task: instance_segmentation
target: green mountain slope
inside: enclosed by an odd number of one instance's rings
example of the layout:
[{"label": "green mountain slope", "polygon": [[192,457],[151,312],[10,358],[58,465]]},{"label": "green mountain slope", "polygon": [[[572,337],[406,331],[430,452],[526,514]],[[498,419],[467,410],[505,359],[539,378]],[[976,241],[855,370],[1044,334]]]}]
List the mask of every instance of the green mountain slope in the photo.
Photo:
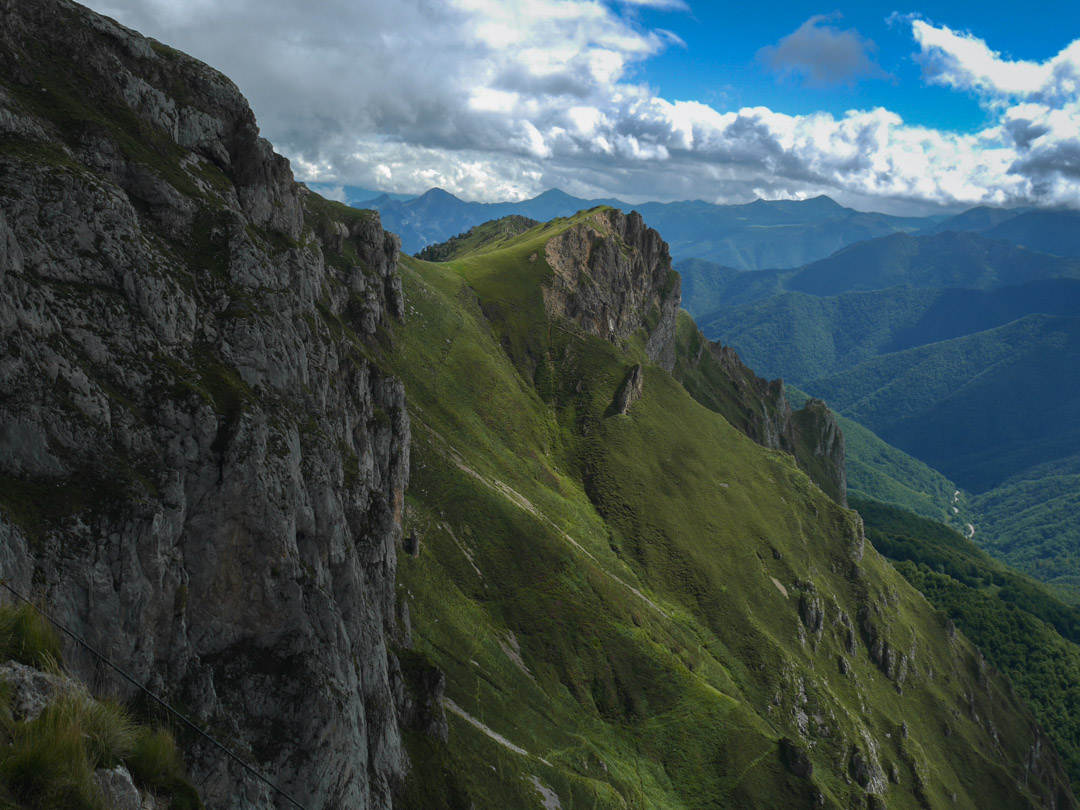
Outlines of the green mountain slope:
[{"label": "green mountain slope", "polygon": [[733,350],[707,340],[687,313],[679,311],[676,332],[677,349],[673,375],[695,400],[723,417],[738,430],[762,446],[791,453],[800,468],[835,501],[846,507],[846,486],[843,436],[832,413],[818,400],[803,399],[798,410],[793,411],[782,381],[769,382],[759,377],[741,361]]},{"label": "green mountain slope", "polygon": [[865,501],[853,501],[866,523],[866,534],[877,550],[893,561],[899,571],[939,609],[945,611],[959,628],[977,643],[989,662],[1007,675],[1054,740],[1074,781],[1080,778],[1080,645],[1080,609],[1065,605],[1038,583],[1015,573],[948,528],[883,505]]},{"label": "green mountain slope", "polygon": [[978,515],[980,543],[997,557],[1053,586],[1073,602],[1080,602],[1080,455],[1071,455],[1027,470],[972,500]]},{"label": "green mountain slope", "polygon": [[803,382],[850,368],[873,357],[964,336],[1002,326],[1030,314],[1070,316],[1080,311],[1080,279],[1048,279],[987,291],[950,288],[933,289],[904,286],[825,297],[790,291],[758,302],[730,308],[702,319],[704,331],[725,343],[739,347],[748,362],[768,376],[781,376],[788,380]]},{"label": "green mountain slope", "polygon": [[1008,325],[969,336],[874,358],[839,374],[806,382],[806,389],[868,427],[890,443],[917,457],[973,492],[983,492],[1021,471],[1080,451],[1080,431],[1074,418],[1080,399],[1080,383],[1073,372],[1080,361],[1080,320],[1033,314]]},{"label": "green mountain slope", "polygon": [[[655,236],[600,210],[532,229],[491,252],[465,255],[447,265],[406,260],[402,273],[408,320],[388,358],[406,386],[413,430],[410,489],[404,505],[407,545],[418,553],[399,561],[399,605],[411,619],[413,649],[401,653],[402,667],[420,681],[434,664],[445,671],[449,745],[415,732],[407,740],[415,770],[398,799],[401,807],[652,807],[890,806],[1028,807],[1034,801],[1074,805],[1046,740],[1001,678],[976,679],[978,655],[961,636],[950,640],[939,615],[862,541],[858,520],[822,493],[785,452],[765,449],[699,402],[650,358],[691,366],[676,328],[677,294]],[[610,320],[592,318],[609,289],[643,290],[633,319],[613,300]],[[596,255],[633,274],[634,284],[596,285],[608,267]]]},{"label": "green mountain slope", "polygon": [[[1073,549],[1080,540],[1080,527],[1075,494],[1080,481],[1062,469],[1077,453],[1074,314],[1080,309],[1080,279],[1046,279],[990,290],[916,288],[909,285],[823,297],[797,292],[779,292],[783,274],[744,272],[693,265],[704,274],[691,283],[733,301],[730,307],[703,317],[704,332],[737,348],[750,365],[768,375],[796,382],[844,410],[910,453],[943,470],[962,486],[982,493],[977,498],[951,503],[952,484],[907,455],[876,440],[866,429],[840,419],[847,437],[848,483],[853,493],[903,507],[927,517],[944,518],[967,534],[976,526],[977,540],[1009,563],[1049,583],[1071,599],[1080,597],[1078,562]],[[740,305],[736,302],[762,295],[767,298]]]}]

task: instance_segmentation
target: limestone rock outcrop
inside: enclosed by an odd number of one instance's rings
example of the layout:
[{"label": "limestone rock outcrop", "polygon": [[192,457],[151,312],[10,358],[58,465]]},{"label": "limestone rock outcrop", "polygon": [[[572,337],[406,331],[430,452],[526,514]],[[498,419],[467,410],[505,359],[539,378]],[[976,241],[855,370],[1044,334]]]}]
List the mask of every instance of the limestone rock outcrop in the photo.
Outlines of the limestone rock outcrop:
[{"label": "limestone rock outcrop", "polygon": [[[392,785],[406,773],[387,646],[396,629],[394,581],[409,453],[409,425],[402,384],[379,369],[377,346],[402,314],[397,238],[382,231],[377,215],[327,203],[294,181],[288,163],[260,138],[252,112],[233,83],[205,65],[65,0],[4,0],[0,5],[0,494],[0,577],[46,601],[59,618],[151,689],[182,705],[308,808],[389,808]],[[209,807],[275,807],[269,788],[201,742],[185,752]],[[67,660],[84,680],[121,694],[126,690],[73,647]]]},{"label": "limestone rock outcrop", "polygon": [[668,371],[674,368],[676,319],[681,299],[681,279],[672,268],[668,247],[658,232],[646,226],[639,213],[626,214],[606,207],[549,240],[545,249],[545,258],[553,273],[553,278],[543,291],[548,314],[565,318],[590,333],[614,341],[625,340],[644,327],[647,333],[645,348],[650,360]]},{"label": "limestone rock outcrop", "polygon": [[782,379],[768,381],[759,377],[743,363],[734,348],[708,340],[686,315],[685,320],[679,327],[678,360],[673,373],[695,399],[707,407],[724,415],[729,422],[758,444],[792,454],[801,468],[834,500],[843,506],[847,505],[844,437],[834,415],[821,400],[809,400],[803,408],[793,411]]}]

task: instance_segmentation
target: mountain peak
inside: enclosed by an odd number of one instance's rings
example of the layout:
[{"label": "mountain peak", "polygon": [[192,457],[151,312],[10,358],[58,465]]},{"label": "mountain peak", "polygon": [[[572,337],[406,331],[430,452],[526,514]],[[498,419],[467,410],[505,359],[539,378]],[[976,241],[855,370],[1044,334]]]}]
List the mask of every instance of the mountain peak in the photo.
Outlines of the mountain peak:
[{"label": "mountain peak", "polygon": [[536,201],[542,200],[549,202],[572,200],[579,199],[558,188],[552,188],[542,192],[531,200]]},{"label": "mountain peak", "polygon": [[418,197],[417,199],[429,202],[445,201],[450,199],[461,200],[453,194],[440,187],[433,187]]}]

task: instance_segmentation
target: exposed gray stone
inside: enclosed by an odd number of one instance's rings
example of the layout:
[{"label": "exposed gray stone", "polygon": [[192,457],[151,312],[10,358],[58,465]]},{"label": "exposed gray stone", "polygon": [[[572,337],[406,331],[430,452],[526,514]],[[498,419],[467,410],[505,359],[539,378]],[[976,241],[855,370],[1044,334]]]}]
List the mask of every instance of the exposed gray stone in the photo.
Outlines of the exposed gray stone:
[{"label": "exposed gray stone", "polygon": [[592,334],[617,342],[628,338],[652,321],[647,330],[646,351],[651,361],[669,371],[674,368],[676,319],[681,299],[681,278],[672,268],[667,245],[656,231],[647,227],[636,211],[627,215],[615,209],[605,209],[549,240],[545,248],[545,258],[553,271],[552,282],[543,290],[548,313],[566,318]]},{"label": "exposed gray stone", "polygon": [[59,698],[68,697],[88,699],[87,692],[76,682],[62,676],[41,671],[36,668],[11,661],[0,664],[0,682],[5,682],[10,690],[10,705],[13,718],[19,721],[34,721],[48,704]]},{"label": "exposed gray stone", "polygon": [[101,792],[107,807],[111,810],[143,810],[143,798],[133,782],[130,774],[122,764],[110,769],[98,768],[94,774],[94,780]]},{"label": "exposed gray stone", "polygon": [[[397,623],[394,583],[408,461],[409,423],[402,389],[353,338],[391,327],[403,312],[396,237],[383,231],[376,214],[308,217],[309,193],[259,134],[253,115],[234,84],[208,67],[64,0],[0,1],[0,72],[8,82],[31,82],[37,55],[48,52],[104,119],[73,127],[15,93],[0,92],[0,131],[24,145],[0,155],[0,472],[33,488],[43,520],[0,519],[0,574],[25,593],[36,588],[58,617],[150,688],[184,704],[307,807],[389,808],[391,789],[406,773],[386,648]],[[264,785],[204,743],[192,743],[185,754],[208,807],[270,807],[277,801]],[[67,662],[85,681],[126,698],[129,685],[108,675],[77,647],[66,648]]]},{"label": "exposed gray stone", "polygon": [[617,413],[625,415],[629,412],[630,408],[642,395],[644,386],[644,372],[641,364],[635,364],[627,373],[616,394],[614,402],[614,408]]}]

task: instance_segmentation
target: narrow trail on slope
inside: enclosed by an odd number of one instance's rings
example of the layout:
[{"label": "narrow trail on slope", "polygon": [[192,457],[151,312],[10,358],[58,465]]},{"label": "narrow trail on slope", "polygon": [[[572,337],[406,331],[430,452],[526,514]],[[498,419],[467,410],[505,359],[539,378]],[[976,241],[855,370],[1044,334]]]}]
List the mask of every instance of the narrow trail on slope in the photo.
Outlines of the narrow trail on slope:
[{"label": "narrow trail on slope", "polygon": [[552,528],[568,543],[595,563],[600,572],[621,585],[663,616],[670,619],[670,615],[642,592],[605,568],[594,555],[538,509],[525,497],[499,479],[490,479],[468,465],[462,456],[441,434],[425,423],[415,411],[410,411],[410,418],[441,445],[450,461],[463,472],[469,475],[516,506]]}]

